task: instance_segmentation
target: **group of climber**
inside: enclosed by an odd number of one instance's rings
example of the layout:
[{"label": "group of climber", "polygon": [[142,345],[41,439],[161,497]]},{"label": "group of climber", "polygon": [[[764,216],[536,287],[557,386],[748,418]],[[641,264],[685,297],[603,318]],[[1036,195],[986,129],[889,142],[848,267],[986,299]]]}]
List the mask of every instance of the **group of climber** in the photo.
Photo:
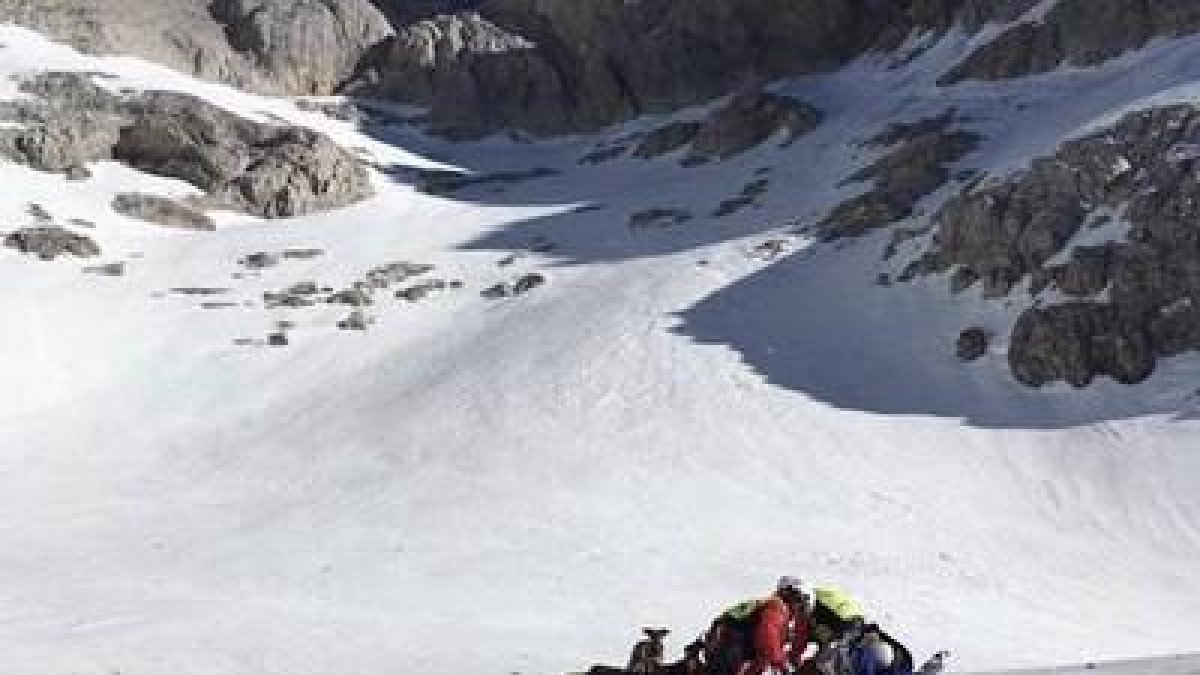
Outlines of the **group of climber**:
[{"label": "group of climber", "polygon": [[[910,651],[874,623],[867,623],[859,604],[842,590],[827,586],[808,586],[795,577],[784,576],[769,597],[746,601],[728,608],[717,617],[703,639],[702,651],[704,670],[707,675],[914,675],[914,662]],[[940,670],[941,655],[935,655],[935,660],[922,669],[923,675],[931,675],[934,669]]]}]

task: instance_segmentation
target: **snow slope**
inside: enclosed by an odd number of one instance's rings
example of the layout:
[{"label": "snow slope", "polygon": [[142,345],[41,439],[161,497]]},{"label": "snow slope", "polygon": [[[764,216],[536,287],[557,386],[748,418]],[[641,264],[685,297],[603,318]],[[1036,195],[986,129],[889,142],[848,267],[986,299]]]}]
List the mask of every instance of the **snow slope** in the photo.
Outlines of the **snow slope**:
[{"label": "snow slope", "polygon": [[[781,572],[844,585],[919,653],[950,647],[960,671],[995,670],[1194,651],[1200,611],[1200,464],[1194,358],[1180,358],[1144,387],[1030,392],[1012,385],[998,353],[971,369],[954,364],[947,343],[964,323],[1001,311],[976,297],[949,298],[942,283],[875,288],[881,239],[823,248],[789,232],[795,219],[810,219],[857,188],[837,182],[872,158],[853,144],[892,119],[914,119],[955,104],[992,138],[967,164],[1008,171],[1120,107],[1200,79],[1195,39],[1164,43],[1100,70],[1058,73],[1017,85],[968,85],[937,92],[931,82],[967,39],[954,35],[899,70],[869,59],[837,74],[785,85],[829,113],[828,123],[786,150],[766,148],[717,166],[681,170],[669,159],[577,166],[592,137],[524,145],[503,139],[447,146],[401,126],[370,136],[292,105],[193,81],[135,60],[83,57],[20,29],[0,26],[0,66],[5,76],[38,68],[78,68],[114,74],[109,86],[178,88],[251,116],[267,113],[327,131],[382,163],[416,168],[453,165],[482,172],[550,166],[558,176],[444,199],[421,194],[393,175],[378,175],[379,197],[344,211],[275,223],[221,213],[217,233],[165,232],[108,211],[111,194],[132,188],[175,196],[193,188],[104,164],[83,184],[0,163],[0,220],[19,225],[28,201],[44,204],[58,219],[89,218],[108,257],[130,261],[125,278],[85,276],[75,260],[44,263],[0,251],[0,355],[0,646],[7,672],[18,674],[553,673],[621,659],[639,624],[674,625],[676,649],[727,603],[763,591]],[[336,332],[331,310],[197,309],[198,300],[165,292],[183,286],[228,286],[239,303],[307,278],[338,285],[392,259],[432,263],[467,287],[412,306],[385,302],[370,332]],[[775,168],[763,207],[717,221],[703,216],[766,165]],[[326,248],[327,255],[234,280],[241,255],[295,246]],[[652,206],[687,206],[700,217],[677,229],[633,233],[624,225],[629,212]],[[486,300],[477,291],[527,270],[545,273],[551,283],[521,298]],[[286,349],[234,346],[234,338],[260,337],[282,317],[299,323]],[[785,236],[797,253],[772,265],[745,254],[766,236]],[[540,234],[559,244],[554,254],[525,254],[509,268],[495,263]],[[1167,661],[1139,673],[1187,673],[1195,661]]]}]

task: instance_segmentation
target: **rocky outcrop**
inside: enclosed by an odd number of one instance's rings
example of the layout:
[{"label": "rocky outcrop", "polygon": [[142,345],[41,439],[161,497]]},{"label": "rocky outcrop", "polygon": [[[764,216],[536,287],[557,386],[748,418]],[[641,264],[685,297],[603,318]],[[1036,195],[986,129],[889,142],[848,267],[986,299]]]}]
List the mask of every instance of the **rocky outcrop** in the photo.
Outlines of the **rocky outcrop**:
[{"label": "rocky outcrop", "polygon": [[594,129],[640,114],[668,112],[775,78],[809,73],[838,65],[868,49],[896,46],[916,28],[943,30],[958,21],[972,28],[992,19],[1011,20],[1036,3],[1032,0],[918,0],[904,2],[857,0],[642,0],[630,3],[624,0],[484,0],[469,11],[430,17],[400,27],[394,43],[378,52],[358,90],[429,106],[435,130],[455,136],[478,136],[503,128],[520,128],[540,135]]},{"label": "rocky outcrop", "polygon": [[578,128],[593,129],[625,116],[629,111],[611,109],[613,96],[604,97],[589,93],[586,100],[571,101],[572,96],[581,97],[586,94],[567,90],[571,85],[555,67],[554,61],[525,36],[511,32],[472,11],[459,14],[438,16],[402,28],[381,57],[368,84],[358,87],[372,94],[427,106],[434,133],[456,138],[478,136],[497,129],[518,128],[543,133],[553,133]]},{"label": "rocky outcrop", "polygon": [[897,46],[915,29],[941,31],[958,22],[971,30],[990,20],[1012,20],[1035,4],[1036,0],[643,0],[482,0],[183,0],[76,2],[61,0],[0,0],[0,20],[33,27],[90,52],[134,54],[202,78],[266,93],[327,94],[342,89],[428,106],[433,129],[446,135],[474,137],[510,127],[541,134],[593,130],[636,115],[666,112],[725,95],[752,83],[828,69],[871,49]]},{"label": "rocky outcrop", "polygon": [[354,75],[363,57],[393,32],[382,13],[365,0],[211,0],[210,13],[223,27],[230,46],[249,60],[256,69],[268,75],[283,91],[300,94],[326,94],[334,92]]},{"label": "rocky outcrop", "polygon": [[1150,2],[1136,2],[1129,0],[1060,0],[1041,21],[1017,24],[972,54],[942,78],[943,85],[970,79],[996,80],[1050,71],[1064,63],[1080,66],[1096,65],[1132,49],[1140,48],[1156,37],[1176,37],[1200,32],[1200,6],[1189,0],[1157,0]]},{"label": "rocky outcrop", "polygon": [[950,129],[954,121],[953,110],[946,114],[914,123],[893,125],[865,143],[867,147],[887,146],[888,150],[878,161],[849,177],[846,182],[872,182],[872,188],[835,206],[819,225],[821,236],[827,240],[845,237],[854,237],[912,215],[918,202],[945,184],[951,177],[950,166],[977,148],[980,137],[972,132]]},{"label": "rocky outcrop", "polygon": [[680,162],[686,166],[693,166],[716,160],[725,160],[758,146],[779,135],[782,145],[787,145],[817,126],[822,118],[820,112],[810,105],[790,97],[768,92],[753,92],[735,96],[727,103],[719,107],[702,120],[690,122],[672,122],[647,134],[632,152],[634,157],[649,159],[687,147],[688,151]]},{"label": "rocky outcrop", "polygon": [[819,125],[821,114],[810,105],[789,97],[765,92],[734,96],[728,104],[719,108],[701,123],[684,163],[692,165],[715,160],[724,160],[742,153],[767,141],[777,135],[782,135],[784,146]]},{"label": "rocky outcrop", "polygon": [[38,76],[22,87],[37,97],[8,112],[20,127],[0,130],[0,154],[43,170],[60,171],[99,159],[115,159],[146,172],[187,181],[208,193],[207,205],[236,209],[267,218],[289,217],[346,206],[373,193],[368,172],[355,157],[324,136],[307,129],[269,125],[245,119],[198,98],[173,92],[148,92],[123,97],[97,87],[86,74],[50,73]]},{"label": "rocky outcrop", "polygon": [[368,0],[106,0],[100,3],[59,0],[0,0],[0,23],[9,21],[39,30],[83,50],[95,53],[118,53],[139,56],[195,76],[261,92],[289,94],[328,94],[349,78],[366,55],[392,32],[385,16]]},{"label": "rocky outcrop", "polygon": [[[954,283],[961,287],[982,283],[985,297],[1007,296],[1023,282],[1039,300],[1019,319],[1010,341],[1009,358],[1014,377],[1033,386],[1060,380],[1082,387],[1100,375],[1135,383],[1149,376],[1157,359],[1200,348],[1200,231],[1195,226],[1200,217],[1200,106],[1180,105],[1132,113],[1109,130],[1064,143],[1055,156],[1036,160],[1025,174],[1005,182],[983,186],[950,201],[935,218],[934,248],[909,268],[909,274],[953,272]],[[1112,240],[1068,249],[1069,243],[1086,227],[1113,227]],[[1042,294],[1051,290],[1069,301],[1048,306]],[[1115,218],[1126,222],[1127,227],[1114,227]]]},{"label": "rocky outcrop", "polygon": [[1014,329],[1009,350],[1009,362],[1013,375],[1018,381],[1031,386],[1039,386],[1056,381],[1064,381],[1076,387],[1087,386],[1098,376],[1108,376],[1126,385],[1141,382],[1152,373],[1155,362],[1155,353],[1144,324],[1140,317],[1125,315],[1115,306],[1074,303],[1026,312],[1018,321]]},{"label": "rocky outcrop", "polygon": [[0,121],[12,122],[11,126],[0,128],[0,156],[46,171],[65,173],[78,170],[86,164],[111,157],[111,149],[119,137],[121,127],[127,120],[120,110],[120,99],[99,87],[89,77],[74,73],[49,72],[41,74],[22,83],[19,88],[34,99],[15,102],[5,102],[0,109]]}]

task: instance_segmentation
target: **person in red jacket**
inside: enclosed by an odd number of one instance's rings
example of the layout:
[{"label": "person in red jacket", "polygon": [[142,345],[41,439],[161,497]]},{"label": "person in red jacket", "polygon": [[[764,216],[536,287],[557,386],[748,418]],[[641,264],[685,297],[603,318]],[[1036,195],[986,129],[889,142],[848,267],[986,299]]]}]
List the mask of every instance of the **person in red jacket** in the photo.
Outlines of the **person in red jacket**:
[{"label": "person in red jacket", "polygon": [[774,592],[766,598],[743,602],[728,609],[715,620],[706,638],[705,659],[710,675],[760,675],[783,674],[798,666],[809,641],[808,622],[810,596],[797,578],[786,577],[781,578]]},{"label": "person in red jacket", "polygon": [[798,579],[786,576],[781,578],[773,595],[769,597],[760,609],[754,634],[754,659],[743,668],[742,675],[785,675],[798,665],[808,644],[808,609],[810,597]]}]

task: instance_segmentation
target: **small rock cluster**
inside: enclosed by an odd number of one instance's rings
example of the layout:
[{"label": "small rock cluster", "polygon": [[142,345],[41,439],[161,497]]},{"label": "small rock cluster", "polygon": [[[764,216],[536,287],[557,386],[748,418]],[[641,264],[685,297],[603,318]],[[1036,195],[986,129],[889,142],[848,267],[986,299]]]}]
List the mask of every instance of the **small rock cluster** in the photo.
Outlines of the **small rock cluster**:
[{"label": "small rock cluster", "polygon": [[[26,214],[37,225],[19,228],[3,236],[2,245],[24,254],[33,256],[44,261],[51,261],[67,255],[79,258],[91,258],[101,255],[101,248],[92,238],[56,224],[53,216],[42,204],[30,203],[26,207]],[[93,227],[92,222],[75,219],[70,219],[66,222],[73,227]],[[93,273],[99,273],[97,267],[84,270]]]},{"label": "small rock cluster", "polygon": [[[361,278],[340,289],[310,281],[295,282],[278,291],[265,291],[262,296],[263,306],[268,309],[302,309],[320,306],[340,306],[349,309],[348,313],[335,323],[338,329],[348,331],[366,331],[376,320],[367,310],[375,306],[380,292],[394,290],[390,296],[406,303],[417,303],[436,292],[463,288],[463,281],[428,278],[412,283],[405,283],[427,275],[436,269],[433,265],[400,261],[377,266],[364,273]],[[252,253],[239,260],[239,264],[250,270],[261,270],[274,267],[289,259],[305,259],[323,253],[318,249],[290,249],[279,253],[261,252]],[[268,337],[265,344],[272,346],[287,346],[287,336],[294,324],[285,321],[277,324],[277,330]],[[264,343],[252,339],[236,340],[236,344],[255,345]]]}]

